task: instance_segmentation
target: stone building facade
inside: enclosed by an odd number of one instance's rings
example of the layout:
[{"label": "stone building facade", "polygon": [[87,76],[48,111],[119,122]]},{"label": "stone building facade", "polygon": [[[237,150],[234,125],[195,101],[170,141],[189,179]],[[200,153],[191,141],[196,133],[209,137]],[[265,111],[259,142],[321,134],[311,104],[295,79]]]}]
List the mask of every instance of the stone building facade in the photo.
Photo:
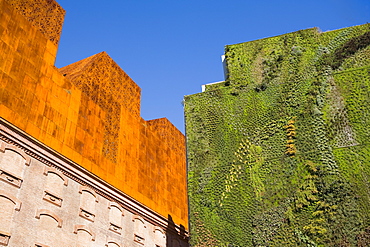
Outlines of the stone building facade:
[{"label": "stone building facade", "polygon": [[60,69],[54,66],[65,11],[54,0],[0,0],[0,215],[0,245],[16,247],[25,246],[155,246],[188,246],[188,219],[185,158],[185,138],[166,118],[146,121],[140,117],[140,89],[135,83],[105,52],[100,53]]},{"label": "stone building facade", "polygon": [[167,219],[123,193],[106,182],[57,153],[8,123],[1,120],[0,177],[0,246],[38,246],[42,247],[49,246],[63,247],[68,246],[107,246],[111,247],[122,246],[186,246],[186,232]]}]

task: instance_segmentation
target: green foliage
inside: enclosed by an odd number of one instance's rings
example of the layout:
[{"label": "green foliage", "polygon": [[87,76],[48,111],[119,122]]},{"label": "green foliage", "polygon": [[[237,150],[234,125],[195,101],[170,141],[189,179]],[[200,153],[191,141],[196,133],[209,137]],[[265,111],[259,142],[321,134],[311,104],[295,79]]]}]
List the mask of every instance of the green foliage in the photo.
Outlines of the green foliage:
[{"label": "green foliage", "polygon": [[185,106],[190,211],[191,241],[194,246],[367,246],[370,241],[370,99],[370,24],[323,33],[319,33],[316,29],[304,30],[275,37],[227,46],[225,52],[229,78],[224,82],[206,86],[206,92],[185,97]]},{"label": "green foliage", "polygon": [[353,55],[360,50],[370,45],[370,32],[367,32],[363,34],[354,38],[350,39],[332,53],[331,54],[327,54],[322,58],[325,60],[326,64],[330,65],[333,69],[338,69],[345,59],[346,59]]},{"label": "green foliage", "polygon": [[298,211],[304,207],[307,207],[318,201],[317,193],[318,195],[318,190],[315,183],[318,178],[317,169],[317,168],[313,162],[309,161],[305,164],[307,172],[303,173],[305,171],[302,171],[302,175],[304,174],[303,180],[297,191],[295,199],[295,206],[297,210]]}]

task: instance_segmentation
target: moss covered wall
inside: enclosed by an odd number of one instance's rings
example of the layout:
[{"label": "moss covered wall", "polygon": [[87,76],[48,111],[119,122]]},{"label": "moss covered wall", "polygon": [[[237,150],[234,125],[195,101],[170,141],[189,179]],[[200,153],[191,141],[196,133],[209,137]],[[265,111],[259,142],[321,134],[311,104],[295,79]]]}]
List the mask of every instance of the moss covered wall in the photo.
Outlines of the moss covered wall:
[{"label": "moss covered wall", "polygon": [[225,50],[229,78],[224,82],[207,86],[205,92],[185,97],[185,110],[187,139],[188,181],[190,204],[190,221],[191,239],[193,246],[323,246],[370,246],[370,50],[370,24],[321,33],[316,29],[308,29],[275,37],[227,46]]}]

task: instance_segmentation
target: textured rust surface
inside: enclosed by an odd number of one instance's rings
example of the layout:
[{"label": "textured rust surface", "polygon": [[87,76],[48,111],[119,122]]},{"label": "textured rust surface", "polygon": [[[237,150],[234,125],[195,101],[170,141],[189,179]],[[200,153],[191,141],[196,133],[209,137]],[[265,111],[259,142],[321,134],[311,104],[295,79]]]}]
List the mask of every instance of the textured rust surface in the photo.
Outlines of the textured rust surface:
[{"label": "textured rust surface", "polygon": [[65,14],[65,10],[53,0],[32,0],[34,1],[26,0],[4,0],[16,9],[18,13],[22,14],[32,25],[38,29],[50,40],[56,45],[60,42],[59,41]]},{"label": "textured rust surface", "polygon": [[[103,179],[130,196],[167,218],[170,215],[175,223],[187,226],[187,207],[185,153],[185,137],[166,119],[146,121],[140,117],[140,89],[126,73],[104,52],[95,55],[60,69],[54,67],[55,55],[58,48],[53,41],[58,40],[60,31],[55,33],[58,37],[51,39],[39,31],[39,27],[28,21],[21,11],[15,10],[11,4],[18,1],[0,1],[1,12],[0,19],[0,90],[0,116],[35,138]],[[43,8],[50,8],[62,11],[53,1],[44,1],[51,4]],[[34,0],[29,3],[31,7],[41,2]],[[39,10],[41,14],[45,10]]]},{"label": "textured rust surface", "polygon": [[[140,116],[140,89],[130,77],[104,52],[100,53],[60,69],[59,71],[89,98],[86,100],[91,100],[105,111],[106,115],[104,123],[103,150],[103,155],[113,162],[117,162],[118,142],[120,127],[121,107],[125,107],[132,114],[138,117]],[[86,102],[84,97],[84,104],[80,108],[79,113],[78,125],[84,125],[86,121],[89,121],[89,113],[83,111],[89,108],[85,106]]]}]

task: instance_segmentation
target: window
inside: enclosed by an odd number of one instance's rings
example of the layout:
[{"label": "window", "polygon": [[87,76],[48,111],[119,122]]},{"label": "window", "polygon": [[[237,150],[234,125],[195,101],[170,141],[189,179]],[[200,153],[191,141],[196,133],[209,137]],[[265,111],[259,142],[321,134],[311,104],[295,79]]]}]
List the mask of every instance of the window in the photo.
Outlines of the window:
[{"label": "window", "polygon": [[95,240],[95,235],[87,226],[83,225],[75,225],[74,228],[74,233],[77,234],[77,242],[76,247],[90,247],[93,240],[94,242]]},{"label": "window", "polygon": [[109,243],[105,246],[108,247],[120,247],[120,245],[114,242],[107,242]]},{"label": "window", "polygon": [[62,199],[64,194],[63,192],[64,186],[67,186],[68,182],[67,178],[59,171],[58,172],[55,168],[45,167],[45,169],[44,173],[47,177],[46,178],[45,188],[44,195],[43,199],[58,206],[62,206]]},{"label": "window", "polygon": [[29,157],[21,150],[14,146],[3,143],[0,149],[0,179],[19,188],[21,186],[23,179],[23,174],[25,165],[29,165],[30,161]]},{"label": "window", "polygon": [[141,218],[143,217],[137,216],[133,216],[132,222],[133,220],[134,224],[134,241],[141,244],[144,244],[145,240],[145,236],[146,228],[145,221]]},{"label": "window", "polygon": [[21,206],[21,202],[16,198],[10,195],[3,191],[0,191],[0,215],[1,213],[0,222],[0,245],[7,245],[11,236],[10,231],[15,211],[19,211]]},{"label": "window", "polygon": [[156,244],[156,247],[165,247],[166,245],[166,236],[164,231],[159,227],[155,227],[154,230],[154,240]]},{"label": "window", "polygon": [[123,211],[122,207],[117,204],[118,203],[111,202],[109,208],[110,209],[109,214],[109,224],[110,224],[109,228],[110,230],[119,234],[121,234],[122,230],[122,223]]},{"label": "window", "polygon": [[86,186],[81,186],[79,194],[80,193],[81,194],[80,201],[80,210],[79,215],[84,218],[88,220],[93,222],[95,219],[95,207],[97,202],[97,196],[95,192],[89,188],[85,187]]},{"label": "window", "polygon": [[36,218],[39,219],[39,225],[37,233],[37,242],[52,246],[56,239],[60,238],[61,234],[61,230],[62,224],[62,220],[57,215],[50,211],[45,209],[39,209],[36,214]]}]

